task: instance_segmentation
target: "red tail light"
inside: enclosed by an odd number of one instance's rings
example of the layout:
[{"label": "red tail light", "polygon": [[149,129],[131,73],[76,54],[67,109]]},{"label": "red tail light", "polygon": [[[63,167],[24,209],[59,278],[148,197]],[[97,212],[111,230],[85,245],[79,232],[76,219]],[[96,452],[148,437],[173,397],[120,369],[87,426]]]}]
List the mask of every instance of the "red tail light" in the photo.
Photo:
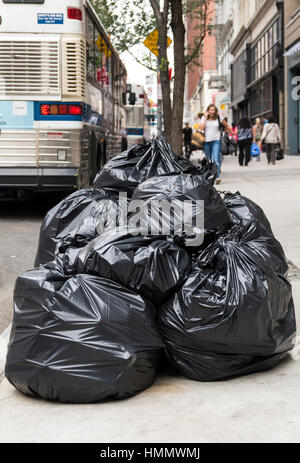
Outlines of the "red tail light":
[{"label": "red tail light", "polygon": [[64,104],[60,104],[59,107],[59,115],[67,115],[67,108],[68,106]]},{"label": "red tail light", "polygon": [[68,15],[68,19],[70,19],[82,21],[82,13],[81,9],[76,8],[72,7],[68,7],[67,11]]},{"label": "red tail light", "polygon": [[44,116],[46,116],[50,115],[50,105],[46,104],[41,104],[40,107],[40,114]]},{"label": "red tail light", "polygon": [[56,104],[51,104],[50,107],[50,115],[58,115],[58,105]]},{"label": "red tail light", "polygon": [[68,114],[71,115],[82,115],[82,107],[79,105],[68,105]]},{"label": "red tail light", "polygon": [[82,106],[78,104],[41,104],[40,107],[40,114],[43,116],[53,116],[74,115],[82,115]]}]

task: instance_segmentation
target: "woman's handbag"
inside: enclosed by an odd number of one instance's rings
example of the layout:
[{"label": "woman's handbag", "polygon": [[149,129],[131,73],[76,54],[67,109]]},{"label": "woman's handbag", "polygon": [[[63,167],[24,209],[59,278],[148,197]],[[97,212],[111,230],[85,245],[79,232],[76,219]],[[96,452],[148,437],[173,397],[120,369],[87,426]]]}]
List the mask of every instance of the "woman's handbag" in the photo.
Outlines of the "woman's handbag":
[{"label": "woman's handbag", "polygon": [[221,151],[222,155],[229,155],[237,151],[238,145],[234,137],[230,137],[228,133],[226,132],[221,132],[220,143],[221,141]]},{"label": "woman's handbag", "polygon": [[256,157],[260,155],[260,150],[257,144],[258,143],[253,142],[251,146],[251,150],[250,153],[252,157]]},{"label": "woman's handbag", "polygon": [[223,156],[231,154],[237,151],[238,145],[238,144],[234,136],[230,136],[224,129],[223,123],[222,125],[219,115],[218,117],[220,134],[221,152]]},{"label": "woman's handbag", "polygon": [[197,131],[192,134],[192,138],[191,143],[196,146],[200,148],[202,148],[203,144],[205,140],[205,137],[203,133],[197,130]]},{"label": "woman's handbag", "polygon": [[280,145],[281,144],[279,144],[275,151],[276,151],[276,157],[277,161],[279,161],[283,159],[284,159],[284,154],[283,150]]}]

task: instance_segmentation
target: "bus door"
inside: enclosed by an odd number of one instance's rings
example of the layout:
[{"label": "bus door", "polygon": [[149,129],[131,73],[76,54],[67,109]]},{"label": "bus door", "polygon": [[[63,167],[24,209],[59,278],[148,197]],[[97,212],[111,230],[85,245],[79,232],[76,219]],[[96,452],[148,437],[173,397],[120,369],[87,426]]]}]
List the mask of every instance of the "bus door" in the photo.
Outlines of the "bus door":
[{"label": "bus door", "polygon": [[103,168],[106,162],[106,139],[104,135],[92,129],[90,137],[91,137],[90,144],[89,166],[90,184],[93,184],[94,179],[99,170]]}]

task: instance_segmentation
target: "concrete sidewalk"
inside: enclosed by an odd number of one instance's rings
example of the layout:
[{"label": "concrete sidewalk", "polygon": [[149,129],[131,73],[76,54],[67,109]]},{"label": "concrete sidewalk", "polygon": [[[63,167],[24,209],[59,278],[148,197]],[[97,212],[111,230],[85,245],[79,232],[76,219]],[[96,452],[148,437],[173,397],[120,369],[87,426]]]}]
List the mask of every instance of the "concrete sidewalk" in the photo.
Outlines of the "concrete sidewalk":
[{"label": "concrete sidewalk", "polygon": [[[0,442],[96,442],[101,443],[128,442],[187,443],[218,442],[300,442],[300,362],[296,360],[299,355],[296,350],[271,371],[249,375],[231,380],[208,383],[200,383],[177,376],[160,375],[152,387],[135,397],[124,401],[85,405],[68,405],[53,403],[27,397],[18,392],[3,378],[0,387]],[[249,167],[240,167],[236,157],[225,157],[222,168],[222,183],[218,186],[218,190],[239,191],[259,204],[264,210],[271,223],[275,235],[282,244],[291,263],[291,278],[296,309],[299,324],[300,307],[300,157],[288,157],[274,166],[268,166],[264,158],[259,162],[251,162]],[[0,340],[0,369],[3,365],[9,332]]]}]

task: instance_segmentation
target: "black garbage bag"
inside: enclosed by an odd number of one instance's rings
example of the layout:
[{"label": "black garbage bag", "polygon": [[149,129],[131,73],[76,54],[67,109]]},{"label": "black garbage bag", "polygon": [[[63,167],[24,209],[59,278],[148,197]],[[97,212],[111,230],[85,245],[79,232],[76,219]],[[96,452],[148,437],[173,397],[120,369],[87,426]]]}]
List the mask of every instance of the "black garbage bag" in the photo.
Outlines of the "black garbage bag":
[{"label": "black garbage bag", "polygon": [[243,196],[238,192],[234,193],[226,193],[223,199],[226,206],[231,214],[233,222],[240,225],[246,229],[252,224],[252,239],[256,238],[256,248],[260,238],[262,238],[261,249],[267,248],[267,255],[265,254],[266,260],[270,256],[269,263],[276,272],[286,276],[288,271],[288,266],[284,252],[282,247],[278,240],[274,237],[271,226],[261,207],[259,206],[251,200]]},{"label": "black garbage bag", "polygon": [[140,145],[134,145],[124,152],[111,159],[97,175],[94,181],[94,187],[103,189],[111,193],[118,194],[121,190],[131,196],[138,184],[151,177],[177,174],[184,173],[197,173],[199,172],[195,166],[187,160],[176,156],[172,151],[171,147],[166,138],[159,136],[148,143]]},{"label": "black garbage bag", "polygon": [[177,237],[179,243],[193,252],[215,238],[216,233],[224,231],[231,223],[231,217],[220,195],[208,180],[200,175],[183,175],[177,175],[151,178],[140,184],[135,190],[129,205],[128,224],[133,227],[139,226],[145,233],[171,235]]},{"label": "black garbage bag", "polygon": [[160,309],[158,316],[158,325],[163,339],[166,345],[166,355],[174,366],[189,378],[202,381],[211,381],[273,368],[293,346],[293,340],[296,330],[294,307],[290,283],[281,275],[276,273],[269,263],[272,259],[268,254],[267,247],[262,254],[262,240],[251,239],[256,232],[253,222],[245,232],[236,224],[229,233],[220,237],[199,255],[186,282]]},{"label": "black garbage bag", "polygon": [[77,275],[66,278],[62,271],[54,268],[54,264],[48,264],[48,269],[41,267],[27,272],[18,278],[15,289],[15,311],[5,370],[6,377],[13,386],[23,393],[63,402],[82,403],[98,402],[107,399],[121,399],[135,395],[150,386],[154,381],[160,353],[163,345],[154,320],[154,307],[139,295],[110,280],[90,275]]},{"label": "black garbage bag", "polygon": [[273,234],[272,231],[271,226],[268,220],[261,207],[259,206],[251,200],[241,195],[240,192],[233,193],[227,192],[224,196],[224,202],[226,206],[229,210],[233,217],[234,222],[240,224],[245,228],[253,222],[257,223],[256,224],[256,228],[259,230],[260,234]]},{"label": "black garbage bag", "polygon": [[209,182],[213,185],[216,179],[218,171],[218,169],[217,165],[210,160],[205,156],[204,156],[197,166],[197,171],[198,169],[197,175],[201,175]]},{"label": "black garbage bag", "polygon": [[78,247],[82,247],[95,237],[107,230],[113,228],[117,225],[121,225],[126,218],[127,212],[127,201],[123,198],[117,198],[100,189],[84,189],[75,192],[64,199],[47,213],[41,227],[38,248],[35,260],[35,266],[49,262],[54,259],[59,252],[64,252],[69,246]]},{"label": "black garbage bag", "polygon": [[191,269],[191,257],[186,251],[168,240],[157,239],[157,237],[137,235],[127,230],[118,229],[112,232],[108,232],[96,238],[78,252],[73,270],[76,273],[87,273],[107,278],[113,280],[145,297],[157,306],[185,281]]}]

